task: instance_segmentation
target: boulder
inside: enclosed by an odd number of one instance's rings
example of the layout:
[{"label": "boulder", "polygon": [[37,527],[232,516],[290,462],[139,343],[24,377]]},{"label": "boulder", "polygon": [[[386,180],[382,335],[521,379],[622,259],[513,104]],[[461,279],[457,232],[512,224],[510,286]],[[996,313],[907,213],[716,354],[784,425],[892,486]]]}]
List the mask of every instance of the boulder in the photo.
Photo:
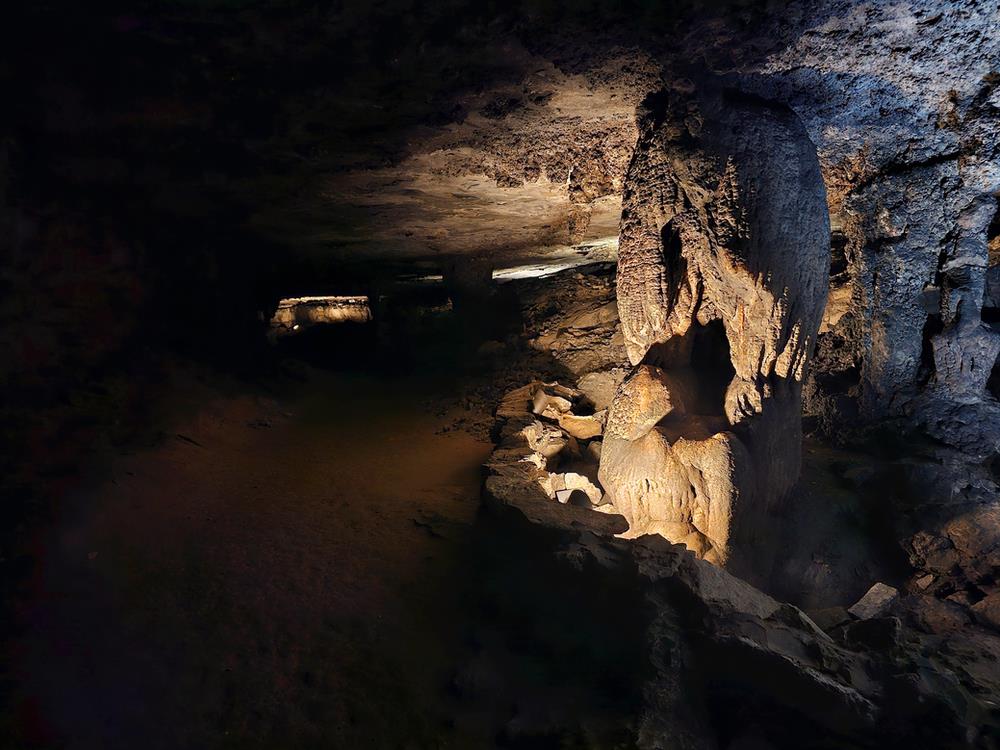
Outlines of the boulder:
[{"label": "boulder", "polygon": [[580,378],[577,385],[596,410],[607,409],[611,404],[618,387],[628,374],[628,370],[621,368],[614,368],[609,370],[589,373]]},{"label": "boulder", "polygon": [[879,582],[874,584],[858,602],[848,608],[848,612],[856,618],[863,620],[878,618],[888,613],[899,597],[898,590],[883,583]]},{"label": "boulder", "polygon": [[558,455],[567,446],[569,441],[560,429],[554,426],[545,424],[536,420],[521,430],[521,434],[531,452],[540,454],[546,459],[551,459]]},{"label": "boulder", "polygon": [[586,494],[592,505],[600,505],[603,497],[603,492],[586,477],[576,473],[569,472],[561,475],[566,489],[573,491],[579,490]]},{"label": "boulder", "polygon": [[548,393],[543,388],[539,388],[535,393],[532,400],[532,412],[537,415],[550,414],[556,415],[569,412],[572,408],[572,402],[566,398]]},{"label": "boulder", "polygon": [[903,614],[910,625],[925,632],[935,634],[946,634],[960,630],[970,623],[969,611],[964,607],[952,602],[928,595],[917,595],[907,597],[901,601],[898,608]]},{"label": "boulder", "polygon": [[842,607],[832,607],[816,610],[812,610],[807,613],[811,620],[820,628],[824,631],[829,631],[851,620],[849,613]]},{"label": "boulder", "polygon": [[1000,632],[1000,593],[995,593],[974,604],[971,608],[973,614],[977,622]]},{"label": "boulder", "polygon": [[572,472],[566,473],[550,473],[547,478],[539,480],[542,486],[548,496],[564,504],[568,502],[571,495],[574,491],[583,492],[589,500],[591,505],[600,505],[603,495],[602,491],[586,477]]},{"label": "boulder", "polygon": [[537,381],[511,391],[504,395],[494,414],[499,419],[505,419],[511,417],[519,417],[527,413],[538,390],[542,386],[541,382]]},{"label": "boulder", "polygon": [[[584,452],[577,438],[557,425],[537,419],[533,412],[541,400],[550,411],[552,401],[558,399],[571,406],[572,400],[582,398],[582,392],[555,383],[536,383],[510,391],[502,398],[502,408],[498,408],[495,433],[501,441],[485,464],[492,475],[488,483],[494,493],[515,498],[548,498],[570,507],[579,505],[590,511],[604,502],[604,492],[592,479],[578,472],[555,472],[550,470],[562,462],[575,463],[579,470],[596,475],[593,463],[595,450],[599,455],[600,443],[590,443]],[[588,430],[575,428],[602,428],[604,419],[603,413],[580,418],[568,411],[557,416],[576,432],[590,435]],[[602,516],[615,516],[605,521],[620,534],[626,528],[619,517],[602,508]],[[519,488],[520,482],[528,486]]]},{"label": "boulder", "polygon": [[[630,523],[629,535],[659,534],[674,542],[683,543],[697,555],[723,564],[729,559],[732,526],[754,488],[742,482],[754,475],[742,443],[732,432],[711,430],[698,416],[687,416],[683,384],[660,368],[642,364],[622,385],[609,412],[601,453],[599,477],[611,503]],[[677,434],[677,425],[684,427],[684,433]]]},{"label": "boulder", "polygon": [[580,440],[589,440],[603,434],[605,413],[601,412],[595,415],[579,416],[569,413],[560,414],[557,418],[560,427],[571,436]]}]

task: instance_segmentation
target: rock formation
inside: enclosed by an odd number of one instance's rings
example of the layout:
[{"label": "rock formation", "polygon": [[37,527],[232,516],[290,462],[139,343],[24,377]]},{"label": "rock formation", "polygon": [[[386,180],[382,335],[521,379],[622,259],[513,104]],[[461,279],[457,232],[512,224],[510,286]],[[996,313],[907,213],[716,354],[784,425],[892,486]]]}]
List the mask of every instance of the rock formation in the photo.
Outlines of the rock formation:
[{"label": "rock formation", "polygon": [[606,414],[604,410],[587,415],[594,405],[583,391],[554,382],[546,383],[538,381],[506,393],[496,412],[502,423],[499,431],[502,447],[488,464],[501,473],[528,482],[545,497],[563,504],[572,504],[590,508],[605,505],[603,493],[596,483],[601,441]]},{"label": "rock formation", "polygon": [[[997,279],[997,197],[1000,190],[1000,75],[1000,6],[980,0],[867,4],[830,0],[805,11],[765,54],[752,53],[752,41],[707,54],[714,69],[731,71],[743,87],[787,103],[802,119],[818,149],[836,232],[837,288],[849,301],[820,340],[808,408],[834,440],[857,441],[857,435],[874,429],[905,438],[892,446],[895,459],[890,498],[899,517],[900,532],[919,580],[932,576],[928,589],[937,597],[986,597],[996,585],[1000,539],[995,522],[1000,510],[995,458],[1000,447],[1000,406],[989,386],[990,371],[997,372],[998,329],[992,279]],[[757,32],[767,37],[780,21],[771,18]]]},{"label": "rock formation", "polygon": [[359,323],[372,321],[372,312],[367,297],[327,296],[313,296],[282,299],[270,321],[270,333],[274,336],[284,335],[312,325],[350,322]]},{"label": "rock formation", "polygon": [[521,315],[525,329],[530,335],[529,343],[532,348],[548,354],[560,365],[572,374],[579,375],[626,365],[627,360],[616,303],[614,266],[607,264],[594,264],[571,273],[563,272],[554,277],[511,282],[520,301]]},{"label": "rock formation", "polygon": [[[959,606],[916,593],[900,598],[893,588],[878,583],[849,613],[840,607],[808,614],[776,600],[678,546],[654,536],[625,541],[613,538],[628,526],[621,516],[558,504],[547,498],[535,479],[536,468],[518,458],[529,448],[519,428],[529,395],[523,389],[504,400],[506,417],[498,412],[501,443],[488,463],[491,474],[486,483],[485,506],[507,522],[506,534],[518,540],[516,556],[534,560],[540,548],[585,579],[591,590],[607,591],[610,582],[631,597],[631,611],[642,620],[645,636],[640,643],[646,680],[630,721],[635,746],[648,749],[677,748],[791,747],[800,748],[945,747],[950,748],[995,747],[1000,731],[1000,685],[995,667],[1000,660],[1000,637],[971,624]],[[998,594],[974,606],[973,615],[986,627],[997,628]],[[606,605],[602,599],[593,603],[595,611]]]},{"label": "rock formation", "polygon": [[611,405],[599,476],[613,504],[630,522],[630,534],[659,533],[719,562],[728,560],[735,530],[751,536],[756,516],[780,503],[799,475],[801,442],[800,409],[802,382],[819,327],[828,276],[830,230],[824,186],[814,148],[801,122],[787,107],[734,92],[706,90],[701,96],[673,90],[648,97],[639,118],[640,137],[626,180],[619,254],[618,305],[629,360],[639,367],[622,386]]}]

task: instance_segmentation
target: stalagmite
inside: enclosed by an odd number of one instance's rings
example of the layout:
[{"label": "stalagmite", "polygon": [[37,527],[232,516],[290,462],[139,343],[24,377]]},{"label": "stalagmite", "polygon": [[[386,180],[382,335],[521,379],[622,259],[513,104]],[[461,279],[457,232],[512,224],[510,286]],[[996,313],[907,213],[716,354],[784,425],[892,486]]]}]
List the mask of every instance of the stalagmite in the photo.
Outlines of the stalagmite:
[{"label": "stalagmite", "polygon": [[637,367],[619,389],[609,411],[599,477],[613,505],[630,523],[629,534],[659,533],[718,563],[727,563],[739,545],[752,539],[766,509],[779,505],[799,476],[801,456],[801,385],[823,312],[829,263],[830,227],[824,187],[815,151],[800,121],[786,106],[728,91],[697,95],[671,91],[648,96],[639,113],[640,138],[626,179],[617,284],[619,313],[629,359]]}]

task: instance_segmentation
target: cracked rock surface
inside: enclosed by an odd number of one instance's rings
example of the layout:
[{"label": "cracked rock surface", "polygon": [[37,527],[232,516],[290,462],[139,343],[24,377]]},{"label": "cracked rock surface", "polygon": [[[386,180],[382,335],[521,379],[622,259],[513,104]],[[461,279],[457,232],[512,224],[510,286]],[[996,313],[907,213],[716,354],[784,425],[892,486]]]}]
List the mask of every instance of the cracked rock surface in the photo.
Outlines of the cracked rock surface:
[{"label": "cracked rock surface", "polygon": [[[651,665],[632,719],[635,745],[641,748],[726,748],[737,740],[768,743],[763,746],[809,748],[832,747],[859,748],[929,744],[936,747],[993,747],[1000,736],[1000,684],[995,677],[1000,658],[1000,637],[966,623],[952,614],[914,605],[913,597],[898,602],[893,589],[876,586],[865,600],[862,616],[816,614],[825,629],[797,608],[783,604],[688,551],[655,535],[626,540],[613,538],[628,526],[623,517],[555,503],[540,490],[532,467],[518,457],[530,449],[509,406],[518,405],[517,413],[526,409],[526,393],[511,392],[498,425],[501,442],[488,464],[491,474],[486,483],[485,506],[507,522],[508,533],[519,536],[531,527],[529,540],[604,591],[608,581],[618,581],[636,598],[634,610],[644,618],[643,660]],[[995,614],[991,599],[976,612],[985,623]],[[914,625],[914,610],[925,617]]]}]

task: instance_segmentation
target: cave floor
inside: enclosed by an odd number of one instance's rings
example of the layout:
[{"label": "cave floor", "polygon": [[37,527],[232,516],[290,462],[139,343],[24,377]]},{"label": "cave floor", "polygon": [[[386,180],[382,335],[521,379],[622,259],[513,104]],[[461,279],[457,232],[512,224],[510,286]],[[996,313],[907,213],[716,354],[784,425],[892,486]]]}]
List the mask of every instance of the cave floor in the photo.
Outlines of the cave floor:
[{"label": "cave floor", "polygon": [[108,481],[76,498],[71,512],[39,538],[30,593],[20,613],[21,635],[12,645],[15,667],[12,707],[17,746],[112,747],[425,747],[444,731],[434,702],[446,691],[460,634],[458,616],[465,538],[477,512],[481,465],[492,445],[460,430],[441,431],[452,417],[449,384],[417,376],[380,376],[314,371],[283,398],[221,397],[204,406],[156,447],[115,459]]},{"label": "cave floor", "polygon": [[[166,432],[147,448],[118,452],[100,480],[59,503],[59,512],[35,532],[30,575],[19,599],[14,638],[3,647],[9,668],[0,685],[0,748],[254,748],[622,747],[642,683],[641,645],[646,624],[637,602],[607,608],[586,578],[567,577],[535,540],[514,539],[479,507],[483,463],[493,448],[487,430],[499,395],[536,378],[558,377],[550,361],[508,349],[491,363],[457,344],[452,320],[425,320],[379,344],[303,339],[278,375],[253,388],[221,388],[211,381],[191,390]],[[847,603],[889,568],[870,557],[871,512],[851,483],[860,457],[816,444],[807,446],[796,514],[785,520],[775,592],[807,607]]]}]

